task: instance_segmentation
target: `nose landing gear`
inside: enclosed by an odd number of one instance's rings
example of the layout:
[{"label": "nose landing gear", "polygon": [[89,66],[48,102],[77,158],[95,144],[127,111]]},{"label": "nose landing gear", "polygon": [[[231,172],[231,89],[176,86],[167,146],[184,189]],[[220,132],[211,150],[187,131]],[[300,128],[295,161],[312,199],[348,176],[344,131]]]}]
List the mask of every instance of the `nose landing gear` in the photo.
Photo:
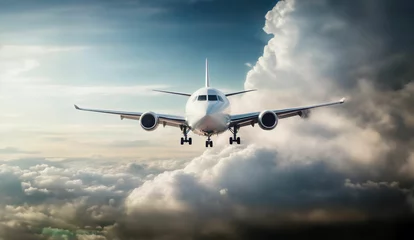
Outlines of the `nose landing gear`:
[{"label": "nose landing gear", "polygon": [[213,141],[211,141],[210,137],[212,136],[209,135],[207,140],[205,144],[206,147],[210,147],[208,146],[213,147]]}]

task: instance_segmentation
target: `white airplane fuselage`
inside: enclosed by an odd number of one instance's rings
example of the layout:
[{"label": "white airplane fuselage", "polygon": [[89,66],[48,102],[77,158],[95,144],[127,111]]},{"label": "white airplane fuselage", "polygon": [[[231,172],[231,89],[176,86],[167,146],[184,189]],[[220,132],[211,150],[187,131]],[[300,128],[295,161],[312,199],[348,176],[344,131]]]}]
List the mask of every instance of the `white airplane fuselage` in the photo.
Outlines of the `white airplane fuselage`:
[{"label": "white airplane fuselage", "polygon": [[222,133],[228,130],[228,125],[230,122],[230,103],[224,93],[214,88],[209,87],[205,87],[199,89],[190,96],[186,104],[186,121],[191,130],[196,134],[205,136],[209,136]]}]

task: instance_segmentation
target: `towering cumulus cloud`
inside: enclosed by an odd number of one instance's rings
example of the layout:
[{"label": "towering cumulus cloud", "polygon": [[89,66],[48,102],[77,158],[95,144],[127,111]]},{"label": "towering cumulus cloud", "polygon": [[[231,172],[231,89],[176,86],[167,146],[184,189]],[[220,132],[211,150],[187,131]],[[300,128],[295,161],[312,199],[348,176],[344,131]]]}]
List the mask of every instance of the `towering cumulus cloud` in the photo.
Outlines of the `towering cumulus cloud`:
[{"label": "towering cumulus cloud", "polygon": [[[5,163],[0,167],[0,239],[257,239],[281,237],[327,236],[338,237],[369,236],[391,238],[409,233],[402,223],[411,222],[414,208],[414,116],[413,49],[414,34],[411,30],[413,4],[401,1],[297,1],[288,0],[279,2],[267,13],[264,31],[274,36],[265,47],[263,53],[246,77],[245,87],[259,89],[240,98],[235,107],[236,112],[253,111],[312,104],[347,97],[347,104],[313,111],[310,119],[295,118],[282,120],[273,132],[250,127],[240,131],[244,145],[216,147],[189,161],[168,160],[144,164],[87,162],[92,160],[66,160],[56,163],[40,160],[24,160]],[[227,143],[227,136],[220,136],[218,142]]]},{"label": "towering cumulus cloud", "polygon": [[[301,105],[320,102],[337,97],[344,96],[348,98],[347,104],[339,109],[320,110],[311,121],[298,124],[292,121],[288,123],[284,121],[279,133],[284,134],[283,138],[275,138],[273,133],[267,135],[267,140],[289,148],[293,143],[309,154],[316,154],[314,146],[330,146],[322,152],[327,153],[332,150],[329,157],[344,160],[375,165],[396,174],[405,173],[409,175],[413,145],[412,137],[414,126],[414,108],[410,107],[414,99],[413,69],[414,47],[410,43],[414,36],[407,21],[409,13],[407,9],[413,9],[413,5],[407,5],[400,2],[391,3],[387,1],[366,1],[354,5],[344,1],[283,1],[265,16],[267,20],[264,29],[267,33],[275,35],[264,49],[264,54],[249,73],[245,84],[247,88],[267,89],[268,94],[255,97],[265,107]],[[247,104],[255,101],[246,101]]]}]

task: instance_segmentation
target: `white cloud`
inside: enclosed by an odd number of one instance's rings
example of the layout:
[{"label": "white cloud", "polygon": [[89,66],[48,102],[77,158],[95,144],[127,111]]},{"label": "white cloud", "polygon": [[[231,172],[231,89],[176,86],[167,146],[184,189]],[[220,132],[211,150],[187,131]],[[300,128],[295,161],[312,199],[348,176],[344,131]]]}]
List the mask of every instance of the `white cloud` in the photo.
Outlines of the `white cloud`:
[{"label": "white cloud", "polygon": [[370,180],[364,183],[352,183],[350,179],[346,179],[344,185],[344,186],[349,188],[362,190],[371,189],[379,189],[382,187],[392,188],[399,189],[399,183],[397,182],[390,182],[392,183],[384,182],[378,182],[370,181]]},{"label": "white cloud", "polygon": [[[264,48],[264,54],[247,74],[245,85],[245,89],[258,89],[259,91],[241,97],[232,109],[237,113],[270,109],[277,109],[310,105],[330,101],[338,100],[342,97],[347,97],[347,102],[343,105],[319,109],[312,111],[310,120],[300,121],[299,117],[290,118],[281,120],[275,130],[266,132],[260,129],[248,127],[241,129],[240,136],[245,142],[258,142],[270,148],[276,147],[279,151],[293,155],[302,160],[317,159],[322,157],[334,164],[345,167],[348,160],[360,164],[376,164],[384,161],[388,153],[393,150],[395,144],[378,131],[379,126],[384,130],[393,126],[390,109],[388,105],[379,105],[379,97],[388,96],[392,99],[400,99],[389,92],[382,92],[368,79],[351,79],[357,83],[354,88],[343,87],[341,82],[335,79],[333,73],[338,67],[333,65],[341,55],[335,56],[327,47],[333,40],[324,35],[308,34],[308,27],[313,25],[312,19],[302,19],[299,13],[290,14],[298,8],[302,13],[307,6],[306,3],[287,0],[279,2],[266,16],[265,32],[275,35]],[[377,119],[366,124],[360,124],[364,121],[361,112]],[[315,18],[315,23],[325,18],[333,20],[334,17],[323,12],[319,18]],[[339,24],[342,20],[337,19],[334,23],[341,26],[346,24]],[[309,36],[303,39],[302,35]],[[349,115],[351,111],[354,115]]]},{"label": "white cloud", "polygon": [[247,62],[246,61],[245,66],[246,66],[250,68],[254,67],[253,66],[251,63]]},{"label": "white cloud", "polygon": [[65,52],[82,51],[88,49],[88,47],[82,46],[71,46],[67,47],[55,46],[48,46],[26,45],[0,45],[0,84],[5,84],[8,82],[41,82],[46,80],[44,79],[39,79],[34,77],[28,78],[21,77],[22,74],[33,70],[37,68],[41,65],[41,61],[43,57],[47,55]]},{"label": "white cloud", "polygon": [[81,51],[91,48],[86,46],[51,46],[29,45],[0,45],[0,59],[3,60],[9,60],[7,61],[18,59],[26,59],[29,57],[39,57],[47,54],[65,52],[77,51]]},{"label": "white cloud", "polygon": [[31,154],[36,153],[38,152],[32,151],[27,151],[20,149],[12,147],[8,147],[4,148],[0,148],[0,154]]},{"label": "white cloud", "polygon": [[51,96],[56,97],[71,96],[69,97],[84,96],[102,96],[115,95],[119,96],[132,95],[155,95],[155,92],[150,91],[153,89],[160,88],[165,88],[167,85],[145,85],[123,86],[80,86],[60,85],[43,84],[39,85],[30,85],[10,87],[8,88],[14,90],[20,94],[26,97],[36,96],[39,97],[49,97]]},{"label": "white cloud", "polygon": [[33,59],[24,59],[21,61],[12,62],[8,62],[6,63],[8,64],[1,68],[8,69],[8,71],[5,71],[0,77],[4,80],[2,81],[6,81],[21,74],[22,73],[27,72],[36,68],[40,65],[38,61]]},{"label": "white cloud", "polygon": [[[101,234],[122,238],[123,234],[142,234],[144,230],[156,229],[156,235],[166,232],[189,234],[192,224],[197,224],[201,229],[219,233],[234,234],[231,221],[264,221],[262,211],[266,211],[267,216],[272,216],[272,224],[279,222],[326,222],[359,221],[367,218],[370,214],[364,210],[366,206],[363,199],[389,197],[402,204],[411,202],[412,190],[402,189],[397,182],[377,182],[353,183],[341,172],[320,161],[310,163],[293,161],[283,153],[254,145],[210,149],[183,166],[172,160],[160,161],[152,166],[133,163],[101,162],[90,159],[69,160],[54,163],[46,161],[25,166],[24,161],[9,162],[0,166],[0,188],[3,194],[0,198],[0,217],[0,225],[25,222],[36,229],[46,227],[59,228],[66,231],[77,229],[94,229],[101,224],[107,224]],[[324,204],[332,201],[340,204],[341,209],[315,207],[315,203]],[[354,190],[376,190],[366,191],[367,197],[353,198]],[[401,191],[405,195],[394,195],[386,190]],[[15,189],[13,183],[20,185],[23,195]],[[129,233],[121,230],[133,226]],[[163,168],[168,161],[167,169]],[[296,209],[299,205],[303,210]]]}]

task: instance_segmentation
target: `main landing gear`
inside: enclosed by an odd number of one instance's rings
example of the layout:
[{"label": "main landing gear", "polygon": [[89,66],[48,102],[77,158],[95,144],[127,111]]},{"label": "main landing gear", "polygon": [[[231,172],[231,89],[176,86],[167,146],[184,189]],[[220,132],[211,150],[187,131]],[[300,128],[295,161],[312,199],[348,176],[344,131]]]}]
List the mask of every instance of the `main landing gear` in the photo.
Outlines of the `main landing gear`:
[{"label": "main landing gear", "polygon": [[188,135],[189,130],[186,126],[182,126],[180,127],[183,133],[184,137],[181,137],[181,145],[182,145],[187,142],[190,144],[188,145],[192,145],[192,139],[191,137],[187,138],[187,133]]},{"label": "main landing gear", "polygon": [[237,142],[237,144],[240,144],[241,140],[240,142],[240,137],[237,137],[237,134],[240,127],[239,128],[236,124],[233,128],[234,129],[229,128],[229,130],[233,133],[233,137],[230,137],[229,139],[229,143],[232,144],[234,143],[232,142]]},{"label": "main landing gear", "polygon": [[211,141],[210,137],[212,136],[209,135],[207,140],[205,144],[206,147],[210,147],[208,146],[213,147],[213,141]]}]

